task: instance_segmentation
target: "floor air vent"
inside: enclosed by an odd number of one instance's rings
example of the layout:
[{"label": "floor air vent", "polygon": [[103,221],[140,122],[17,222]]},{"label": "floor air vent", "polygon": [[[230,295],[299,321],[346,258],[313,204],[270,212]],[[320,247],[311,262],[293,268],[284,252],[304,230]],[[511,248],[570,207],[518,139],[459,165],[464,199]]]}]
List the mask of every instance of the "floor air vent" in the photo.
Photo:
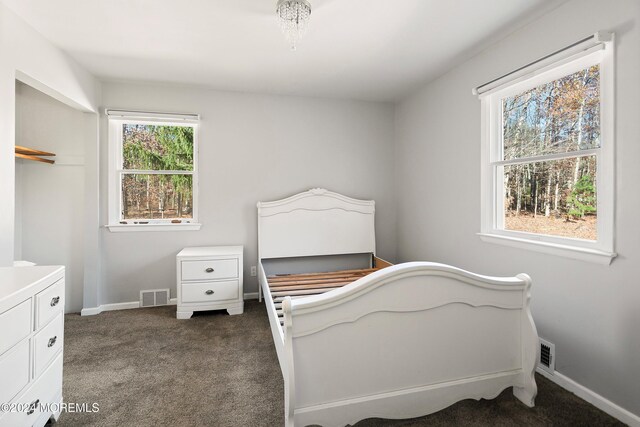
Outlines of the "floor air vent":
[{"label": "floor air vent", "polygon": [[155,290],[145,290],[140,292],[140,307],[147,307],[168,305],[170,297],[170,289],[157,289]]},{"label": "floor air vent", "polygon": [[552,374],[553,374],[555,370],[555,345],[547,341],[540,339],[540,354],[539,367],[544,370]]}]

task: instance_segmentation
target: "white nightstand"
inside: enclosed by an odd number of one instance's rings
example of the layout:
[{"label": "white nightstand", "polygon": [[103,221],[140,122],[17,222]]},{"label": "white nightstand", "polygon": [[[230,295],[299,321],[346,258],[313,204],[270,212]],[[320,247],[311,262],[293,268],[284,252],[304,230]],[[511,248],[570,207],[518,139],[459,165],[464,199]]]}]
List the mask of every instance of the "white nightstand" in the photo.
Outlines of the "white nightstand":
[{"label": "white nightstand", "polygon": [[230,315],[242,314],[244,305],[243,298],[243,246],[219,246],[215,247],[197,247],[185,248],[179,252],[176,258],[177,264],[177,319],[189,319],[195,311],[226,309]]}]

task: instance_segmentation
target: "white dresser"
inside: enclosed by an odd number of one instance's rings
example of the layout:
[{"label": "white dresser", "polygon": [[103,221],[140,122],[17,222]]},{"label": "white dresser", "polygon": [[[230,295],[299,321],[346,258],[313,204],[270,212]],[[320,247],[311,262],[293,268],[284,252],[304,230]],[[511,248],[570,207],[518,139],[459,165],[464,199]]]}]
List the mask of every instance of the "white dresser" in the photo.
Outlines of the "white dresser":
[{"label": "white dresser", "polygon": [[192,247],[183,249],[177,256],[177,319],[189,319],[195,311],[226,309],[230,315],[243,314],[243,246],[218,246],[214,247]]},{"label": "white dresser", "polygon": [[33,267],[14,267],[0,268],[0,426],[43,426],[52,417],[56,420],[60,414],[60,405],[62,398],[64,311],[64,299],[65,293],[64,266],[35,266]]}]

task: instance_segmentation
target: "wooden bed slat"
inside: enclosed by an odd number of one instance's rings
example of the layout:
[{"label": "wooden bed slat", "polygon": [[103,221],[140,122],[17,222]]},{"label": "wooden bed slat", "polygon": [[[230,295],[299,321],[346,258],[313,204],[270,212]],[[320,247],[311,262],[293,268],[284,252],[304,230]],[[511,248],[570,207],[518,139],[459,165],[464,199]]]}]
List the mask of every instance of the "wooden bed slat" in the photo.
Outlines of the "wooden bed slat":
[{"label": "wooden bed slat", "polygon": [[299,286],[308,287],[321,286],[326,284],[341,285],[347,284],[355,281],[366,276],[356,276],[352,277],[339,279],[322,280],[306,281],[293,281],[275,285],[270,285],[270,289],[273,291],[277,291],[290,288]]},{"label": "wooden bed slat", "polygon": [[344,286],[355,281],[355,280],[349,280],[334,282],[325,283],[305,284],[293,284],[285,286],[275,288],[271,288],[271,293],[278,292],[284,292],[298,290],[302,290],[321,289],[330,287],[334,288]]},{"label": "wooden bed slat", "polygon": [[267,276],[267,280],[274,306],[277,318],[281,327],[284,325],[284,318],[282,306],[284,299],[288,297],[292,299],[305,298],[310,296],[322,294],[332,290],[340,288],[385,267],[386,265],[377,264],[376,268],[359,269],[328,272],[278,275]]},{"label": "wooden bed slat", "polygon": [[344,286],[383,268],[379,265],[374,268],[335,271],[329,272],[295,274],[277,275],[267,276],[267,281],[276,311],[276,314],[282,325],[283,320],[282,303],[287,296],[293,299],[307,297],[324,293]]},{"label": "wooden bed slat", "polygon": [[275,275],[267,276],[269,282],[277,282],[283,280],[290,280],[291,278],[302,279],[308,277],[340,275],[359,273],[367,274],[371,273],[380,269],[381,268],[371,268],[367,269],[344,270],[331,272],[310,273],[296,274],[291,274]]},{"label": "wooden bed slat", "polygon": [[311,295],[324,293],[334,289],[338,289],[342,286],[336,287],[319,289],[299,290],[290,291],[272,292],[272,296],[288,296],[307,295]]},{"label": "wooden bed slat", "polygon": [[364,277],[368,274],[349,274],[347,275],[312,278],[292,278],[288,280],[283,280],[275,282],[270,282],[270,287],[275,287],[292,283],[320,283],[329,281],[344,280],[356,280],[359,278]]}]

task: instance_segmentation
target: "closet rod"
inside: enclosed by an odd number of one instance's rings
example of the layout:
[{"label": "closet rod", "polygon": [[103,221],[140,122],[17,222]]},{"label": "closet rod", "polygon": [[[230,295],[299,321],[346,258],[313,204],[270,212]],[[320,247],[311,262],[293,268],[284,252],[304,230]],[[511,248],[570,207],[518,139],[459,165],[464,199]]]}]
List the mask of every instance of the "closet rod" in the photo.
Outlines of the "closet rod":
[{"label": "closet rod", "polygon": [[35,156],[16,152],[15,155],[17,157],[29,160],[41,162],[50,164],[54,164],[56,162],[55,161]]},{"label": "closet rod", "polygon": [[55,154],[53,153],[43,151],[30,148],[16,145],[15,148],[15,152],[18,153],[26,155],[39,156],[55,156]]}]

